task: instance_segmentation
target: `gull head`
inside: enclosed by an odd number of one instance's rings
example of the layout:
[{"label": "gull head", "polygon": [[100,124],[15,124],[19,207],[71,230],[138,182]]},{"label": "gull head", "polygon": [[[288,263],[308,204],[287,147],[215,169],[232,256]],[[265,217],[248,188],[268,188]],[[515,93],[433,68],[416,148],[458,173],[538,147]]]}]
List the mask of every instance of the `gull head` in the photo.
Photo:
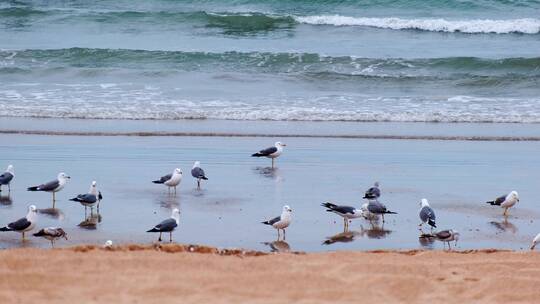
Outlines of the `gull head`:
[{"label": "gull head", "polygon": [[374,187],[378,188],[380,184],[379,183],[377,180],[374,184]]},{"label": "gull head", "polygon": [[275,142],[275,147],[284,147],[287,145],[283,143],[278,141],[279,142]]},{"label": "gull head", "polygon": [[183,174],[181,169],[180,168],[176,168],[174,171],[174,174],[178,174],[182,175]]},{"label": "gull head", "polygon": [[200,161],[196,161],[193,166],[193,168],[201,167],[200,166]]},{"label": "gull head", "polygon": [[181,211],[177,208],[174,208],[172,211],[171,218],[175,220],[177,224],[179,224],[180,212]]},{"label": "gull head", "polygon": [[70,179],[70,176],[67,175],[63,172],[62,172],[58,174],[57,179],[60,180]]},{"label": "gull head", "polygon": [[290,206],[286,205],[282,207],[284,208],[282,209],[284,213],[285,212],[292,213],[292,208],[291,210]]},{"label": "gull head", "polygon": [[97,182],[96,181],[92,181],[92,182],[91,186],[95,188],[97,184]]},{"label": "gull head", "polygon": [[459,241],[458,240],[460,236],[460,233],[456,230],[451,229],[450,232],[452,234],[455,241]]},{"label": "gull head", "polygon": [[12,174],[13,176],[14,174],[14,169],[13,165],[9,164],[6,170],[6,171]]},{"label": "gull head", "polygon": [[28,212],[32,212],[37,213],[37,207],[34,205],[30,205],[28,208]]},{"label": "gull head", "polygon": [[428,200],[424,198],[422,200],[421,198],[420,206],[422,207],[429,206]]},{"label": "gull head", "polygon": [[518,191],[511,191],[510,196],[513,199],[519,202],[519,196],[517,192]]},{"label": "gull head", "polygon": [[106,249],[112,248],[113,244],[112,240],[107,240],[103,246],[103,248],[108,248]]}]

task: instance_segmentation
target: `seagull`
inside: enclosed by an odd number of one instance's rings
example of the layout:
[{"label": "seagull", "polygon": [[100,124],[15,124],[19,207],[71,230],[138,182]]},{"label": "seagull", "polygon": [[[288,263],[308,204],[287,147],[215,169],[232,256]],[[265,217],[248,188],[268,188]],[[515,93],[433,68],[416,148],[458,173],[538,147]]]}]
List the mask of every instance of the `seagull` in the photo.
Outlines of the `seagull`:
[{"label": "seagull", "polygon": [[62,172],[58,174],[57,179],[41,185],[27,188],[28,191],[39,191],[52,192],[53,202],[53,209],[55,206],[56,197],[55,199],[55,193],[63,189],[66,183],[67,183],[67,179],[70,179],[70,176],[68,176],[64,173]]},{"label": "seagull", "polygon": [[286,144],[279,142],[279,141],[275,143],[274,147],[267,148],[256,153],[252,154],[252,157],[264,157],[271,158],[272,160],[272,168],[274,168],[274,159],[278,157],[282,154],[283,150],[283,147],[287,146],[286,145]]},{"label": "seagull", "polygon": [[362,217],[364,216],[363,211],[350,206],[342,206],[333,204],[329,202],[327,202],[320,205],[326,208],[327,208],[326,212],[332,212],[344,218],[344,228],[347,229],[349,225],[349,220],[357,218]]},{"label": "seagull", "polygon": [[107,249],[111,249],[113,245],[113,244],[112,240],[108,240],[104,243],[103,248]]},{"label": "seagull", "polygon": [[172,174],[170,174],[163,176],[158,180],[151,181],[156,184],[163,184],[167,186],[168,188],[169,194],[171,189],[173,186],[174,188],[174,192],[176,195],[176,188],[180,183],[182,179],[182,175],[183,173],[181,169],[179,168],[175,168]]},{"label": "seagull", "polygon": [[48,227],[40,230],[36,233],[32,234],[36,237],[43,237],[47,239],[51,242],[51,246],[54,247],[54,241],[59,238],[64,238],[68,240],[66,232],[61,228],[53,227]]},{"label": "seagull", "polygon": [[25,240],[25,232],[31,231],[35,226],[37,218],[37,209],[35,205],[30,205],[28,208],[28,212],[26,217],[20,219],[14,222],[9,223],[7,226],[0,228],[0,231],[14,231],[22,233],[22,239]]},{"label": "seagull", "polygon": [[78,202],[82,205],[85,206],[85,213],[87,207],[91,207],[91,215],[93,212],[93,207],[101,201],[102,197],[101,192],[98,192],[96,188],[96,181],[92,181],[92,183],[90,187],[89,192],[85,194],[81,194],[77,195],[78,196],[69,200],[72,201]]},{"label": "seagull", "polygon": [[169,232],[170,236],[170,242],[172,242],[172,233],[179,224],[179,216],[180,212],[179,209],[175,208],[176,209],[173,209],[171,217],[163,221],[146,232],[159,232],[160,234],[158,240],[158,241],[162,241],[161,237],[163,232]]},{"label": "seagull", "polygon": [[363,203],[360,209],[362,212],[362,217],[365,219],[370,221],[377,220],[379,219],[378,215],[370,212],[368,209],[368,203]]},{"label": "seagull", "polygon": [[284,241],[286,236],[285,232],[285,228],[287,228],[290,224],[292,220],[292,210],[288,205],[284,205],[282,210],[282,214],[279,216],[267,221],[262,222],[263,224],[270,225],[276,229],[277,229],[278,233],[278,241],[280,237],[280,229],[283,230],[283,239]]},{"label": "seagull", "polygon": [[445,243],[448,243],[449,249],[451,249],[450,241],[455,241],[455,245],[457,245],[457,242],[459,238],[460,234],[458,231],[451,229],[449,230],[445,230],[438,232],[434,235],[433,235],[436,239]]},{"label": "seagull", "polygon": [[421,222],[419,226],[421,230],[421,228],[424,223],[426,223],[432,227],[432,229],[437,227],[435,222],[436,218],[435,214],[433,210],[430,206],[427,199],[423,198],[420,204],[421,208],[419,212],[419,216],[422,222]]},{"label": "seagull", "polygon": [[4,173],[0,175],[0,192],[2,191],[1,189],[2,185],[6,185],[8,186],[8,190],[10,193],[10,183],[14,177],[14,172],[13,165],[10,164]]},{"label": "seagull", "polygon": [[533,238],[532,244],[530,248],[532,250],[534,250],[536,246],[540,241],[540,232],[539,235],[538,233],[534,239]]},{"label": "seagull", "polygon": [[373,187],[370,188],[365,192],[364,199],[377,199],[380,197],[381,193],[379,187],[379,182],[375,182]]},{"label": "seagull", "polygon": [[385,214],[398,214],[395,212],[389,211],[384,204],[381,203],[377,200],[370,200],[367,206],[367,210],[372,213],[375,214],[381,214],[382,216],[383,223],[385,222],[384,215]]},{"label": "seagull", "polygon": [[191,171],[192,176],[197,179],[197,188],[200,189],[201,178],[203,180],[208,180],[208,179],[205,174],[204,170],[200,167],[200,161],[196,161],[193,166],[192,170]]},{"label": "seagull", "polygon": [[504,195],[497,198],[493,201],[489,201],[485,203],[496,206],[500,206],[505,209],[505,210],[503,214],[505,217],[507,214],[508,209],[515,205],[519,201],[519,197],[517,192],[515,191],[511,191],[508,195]]}]

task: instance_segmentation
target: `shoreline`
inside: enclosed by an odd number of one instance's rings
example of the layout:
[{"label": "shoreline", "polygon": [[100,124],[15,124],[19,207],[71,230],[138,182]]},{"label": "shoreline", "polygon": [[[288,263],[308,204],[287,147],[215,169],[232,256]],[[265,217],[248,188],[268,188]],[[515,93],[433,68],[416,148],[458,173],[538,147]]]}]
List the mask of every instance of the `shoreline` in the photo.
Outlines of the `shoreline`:
[{"label": "shoreline", "polygon": [[74,298],[83,303],[109,302],[120,303],[144,302],[151,303],[182,299],[182,303],[278,303],[293,302],[316,303],[357,303],[360,299],[364,302],[379,300],[388,303],[434,302],[457,303],[467,302],[482,303],[534,302],[540,294],[538,290],[540,253],[534,252],[519,252],[492,250],[476,250],[464,252],[415,250],[407,251],[347,251],[299,254],[281,253],[276,254],[192,245],[142,245],[133,244],[114,247],[110,250],[91,245],[49,250],[31,248],[0,250],[0,298],[1,302],[33,303],[37,297],[41,303],[71,303]]}]

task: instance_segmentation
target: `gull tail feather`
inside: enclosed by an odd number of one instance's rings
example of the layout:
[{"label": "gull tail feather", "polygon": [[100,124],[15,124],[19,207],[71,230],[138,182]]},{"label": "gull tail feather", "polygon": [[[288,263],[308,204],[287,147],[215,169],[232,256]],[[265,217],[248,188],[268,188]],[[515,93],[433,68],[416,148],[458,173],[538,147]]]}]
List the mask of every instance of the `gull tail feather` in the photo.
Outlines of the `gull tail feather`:
[{"label": "gull tail feather", "polygon": [[153,183],[158,184],[162,184],[165,183],[160,180],[155,180],[153,181],[151,182]]},{"label": "gull tail feather", "polygon": [[34,187],[29,187],[28,186],[27,191],[39,191],[38,188],[40,187],[36,186],[32,186]]},{"label": "gull tail feather", "polygon": [[204,176],[202,177],[201,178],[201,179],[206,180],[207,180],[209,179],[205,176]]},{"label": "gull tail feather", "polygon": [[434,228],[437,228],[436,224],[434,220],[429,219],[428,222],[428,224]]},{"label": "gull tail feather", "polygon": [[495,201],[488,201],[485,203],[492,205],[496,205]]},{"label": "gull tail feather", "polygon": [[11,231],[12,230],[8,227],[2,227],[1,229],[0,227],[0,231],[5,231],[3,232],[7,231]]},{"label": "gull tail feather", "polygon": [[260,223],[267,225],[271,225],[270,221],[265,221]]},{"label": "gull tail feather", "polygon": [[160,232],[160,230],[159,230],[154,227],[154,228],[151,229],[145,232]]}]

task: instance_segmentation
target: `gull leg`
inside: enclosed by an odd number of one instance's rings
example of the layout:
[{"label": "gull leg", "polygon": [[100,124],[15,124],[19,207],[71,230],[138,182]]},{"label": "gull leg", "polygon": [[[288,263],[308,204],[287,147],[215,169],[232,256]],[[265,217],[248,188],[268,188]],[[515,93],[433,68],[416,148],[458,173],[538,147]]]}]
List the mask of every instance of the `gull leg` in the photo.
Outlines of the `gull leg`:
[{"label": "gull leg", "polygon": [[198,179],[197,182],[197,189],[200,190],[200,179]]},{"label": "gull leg", "polygon": [[51,248],[54,248],[54,240],[52,239],[50,240],[51,244]]},{"label": "gull leg", "polygon": [[22,232],[22,240],[25,240],[25,232]]},{"label": "gull leg", "polygon": [[85,219],[87,216],[87,206],[85,206]]},{"label": "gull leg", "polygon": [[162,235],[162,233],[161,231],[158,239],[159,243],[160,242],[162,241],[162,237],[161,239]]},{"label": "gull leg", "polygon": [[172,242],[172,232],[173,231],[169,232],[170,236],[170,242]]},{"label": "gull leg", "polygon": [[507,216],[507,214],[508,208],[505,208],[503,215],[506,216]]},{"label": "gull leg", "polygon": [[382,213],[382,222],[385,223],[384,213],[383,215]]},{"label": "gull leg", "polygon": [[277,229],[278,235],[278,242],[280,239],[280,229]]},{"label": "gull leg", "polygon": [[174,194],[176,197],[177,191],[177,186],[175,186],[174,189]]},{"label": "gull leg", "polygon": [[272,170],[274,167],[274,158],[272,158]]},{"label": "gull leg", "polygon": [[286,238],[286,231],[287,230],[283,229],[283,240],[287,239]]}]

